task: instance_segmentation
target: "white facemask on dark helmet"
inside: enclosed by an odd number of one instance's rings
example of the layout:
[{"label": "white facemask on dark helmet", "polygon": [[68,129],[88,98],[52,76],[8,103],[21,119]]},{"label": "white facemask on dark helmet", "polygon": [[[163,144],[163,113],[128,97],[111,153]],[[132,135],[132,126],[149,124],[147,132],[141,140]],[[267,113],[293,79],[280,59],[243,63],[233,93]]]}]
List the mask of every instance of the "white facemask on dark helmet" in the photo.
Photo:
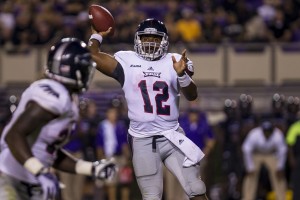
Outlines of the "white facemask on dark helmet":
[{"label": "white facemask on dark helmet", "polygon": [[[151,18],[152,19],[147,19],[140,23],[135,34],[134,43],[134,49],[137,54],[144,59],[150,61],[157,60],[161,58],[166,55],[168,48],[169,44],[168,39],[168,34],[167,30],[165,26],[161,21]],[[162,38],[160,43],[150,42],[142,42],[140,38],[144,35],[153,36]]]},{"label": "white facemask on dark helmet", "polygon": [[95,63],[92,61],[91,56],[86,44],[82,41],[78,39],[74,38],[64,38],[51,47],[48,54],[48,59],[45,74],[47,78],[53,79],[65,85],[69,88],[74,92],[81,92],[87,90],[90,82],[93,76],[95,67]]}]

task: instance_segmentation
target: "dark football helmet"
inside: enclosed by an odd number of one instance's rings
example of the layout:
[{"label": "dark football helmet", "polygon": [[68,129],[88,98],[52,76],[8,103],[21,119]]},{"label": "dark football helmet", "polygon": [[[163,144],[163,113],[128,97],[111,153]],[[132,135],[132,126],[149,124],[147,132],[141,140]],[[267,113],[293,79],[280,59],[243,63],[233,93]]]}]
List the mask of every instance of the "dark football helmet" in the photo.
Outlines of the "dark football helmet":
[{"label": "dark football helmet", "polygon": [[81,92],[87,90],[90,82],[93,76],[95,67],[95,63],[92,61],[91,56],[86,44],[82,41],[78,39],[74,38],[64,38],[50,48],[48,55],[48,59],[45,73],[46,77],[53,79],[60,82],[70,89],[74,92]]},{"label": "dark football helmet", "polygon": [[273,120],[267,119],[262,119],[261,126],[264,132],[268,134],[272,134],[272,133],[274,129],[274,125],[272,121]]},{"label": "dark football helmet", "polygon": [[[168,48],[169,44],[168,39],[168,33],[166,28],[164,24],[160,21],[156,19],[152,18],[148,19],[147,19],[140,23],[135,34],[134,43],[134,49],[137,54],[141,57],[146,60],[150,60],[150,61],[159,59],[164,56],[166,55]],[[141,38],[144,36],[150,36],[157,37],[161,38],[161,39],[160,43],[154,42],[142,42]]]}]

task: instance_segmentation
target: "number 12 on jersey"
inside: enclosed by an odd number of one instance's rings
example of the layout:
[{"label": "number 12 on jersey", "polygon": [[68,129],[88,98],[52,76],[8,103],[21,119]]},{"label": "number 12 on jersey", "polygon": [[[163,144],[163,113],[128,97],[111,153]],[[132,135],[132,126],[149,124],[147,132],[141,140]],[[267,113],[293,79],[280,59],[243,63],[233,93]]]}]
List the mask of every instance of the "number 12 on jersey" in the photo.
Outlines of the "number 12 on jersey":
[{"label": "number 12 on jersey", "polygon": [[[163,107],[163,102],[166,102],[169,98],[169,91],[168,85],[166,82],[162,81],[157,81],[153,84],[153,88],[149,87],[150,88],[154,91],[162,92],[155,95],[155,101],[158,115],[170,115],[170,106],[168,105],[164,105]],[[153,113],[153,106],[150,99],[147,85],[146,80],[141,80],[138,85],[140,89],[144,103],[144,111],[147,113]],[[153,92],[151,91],[150,91],[151,93]]]}]

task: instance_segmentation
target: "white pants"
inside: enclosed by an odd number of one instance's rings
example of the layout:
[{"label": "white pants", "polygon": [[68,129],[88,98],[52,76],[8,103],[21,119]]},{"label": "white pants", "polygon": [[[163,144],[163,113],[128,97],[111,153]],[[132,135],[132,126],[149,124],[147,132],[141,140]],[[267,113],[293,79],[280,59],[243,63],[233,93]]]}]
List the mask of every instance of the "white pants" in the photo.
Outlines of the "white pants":
[{"label": "white pants", "polygon": [[[163,188],[163,163],[169,171],[176,177],[187,195],[191,198],[195,196],[204,194],[206,190],[205,184],[203,182],[200,177],[200,165],[194,165],[190,167],[183,167],[184,154],[165,137],[158,138],[154,143],[153,141],[153,137],[144,138],[140,138],[130,137],[131,146],[133,151],[133,162],[134,170],[137,180],[140,189],[144,200],[159,200],[162,198]],[[156,145],[156,149],[152,148]]]}]

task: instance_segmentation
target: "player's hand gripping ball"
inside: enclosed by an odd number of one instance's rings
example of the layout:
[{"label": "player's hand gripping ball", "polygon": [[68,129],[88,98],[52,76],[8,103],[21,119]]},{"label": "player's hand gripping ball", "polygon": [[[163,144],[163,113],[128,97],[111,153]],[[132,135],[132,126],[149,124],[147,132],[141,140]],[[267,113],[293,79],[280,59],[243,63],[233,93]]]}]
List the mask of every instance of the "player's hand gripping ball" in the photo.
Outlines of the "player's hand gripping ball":
[{"label": "player's hand gripping ball", "polygon": [[89,16],[90,22],[94,29],[98,32],[103,32],[107,31],[111,26],[112,28],[112,29],[108,36],[112,36],[114,33],[115,27],[115,23],[114,18],[110,12],[110,11],[105,8],[102,6],[94,4],[92,4],[89,8]]}]

